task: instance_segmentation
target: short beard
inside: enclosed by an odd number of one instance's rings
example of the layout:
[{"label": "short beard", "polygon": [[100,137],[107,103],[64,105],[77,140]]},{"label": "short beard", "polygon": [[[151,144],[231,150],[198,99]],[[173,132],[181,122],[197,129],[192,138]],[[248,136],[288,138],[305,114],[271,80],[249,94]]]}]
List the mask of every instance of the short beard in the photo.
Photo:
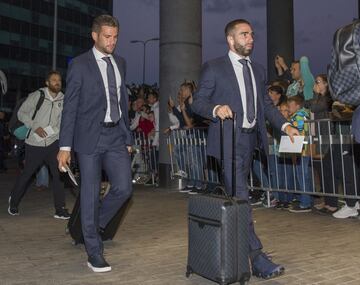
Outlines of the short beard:
[{"label": "short beard", "polygon": [[52,86],[50,86],[48,87],[50,91],[56,94],[58,94],[61,90],[61,86],[60,88],[53,86],[55,87]]},{"label": "short beard", "polygon": [[236,51],[238,55],[243,56],[249,56],[251,54],[252,50],[253,49],[248,50],[243,46],[236,44],[235,43],[234,48]]}]

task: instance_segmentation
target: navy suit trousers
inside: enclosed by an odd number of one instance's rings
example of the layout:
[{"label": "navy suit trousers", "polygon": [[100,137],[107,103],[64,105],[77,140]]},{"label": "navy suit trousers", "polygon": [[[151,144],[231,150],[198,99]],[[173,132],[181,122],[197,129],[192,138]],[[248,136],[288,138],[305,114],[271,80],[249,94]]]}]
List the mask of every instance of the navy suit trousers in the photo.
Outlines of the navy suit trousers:
[{"label": "navy suit trousers", "polygon": [[[256,146],[257,135],[256,131],[252,133],[241,133],[240,130],[237,133],[236,143],[235,147],[236,151],[236,197],[240,199],[248,201],[249,196],[248,185],[248,178],[250,169],[253,159],[253,155],[255,144]],[[262,249],[262,245],[254,230],[254,225],[252,215],[252,209],[249,205],[249,244],[250,252],[253,251]],[[224,157],[225,185],[227,190],[231,195],[232,185],[232,156],[228,157]]]},{"label": "navy suit trousers", "polygon": [[[104,228],[124,203],[131,195],[132,191],[130,160],[130,156],[125,145],[126,135],[121,124],[125,124],[122,119],[119,125],[111,128],[102,128],[98,143],[97,144],[94,153],[90,154],[77,153],[80,167],[81,179],[81,219],[86,251],[89,256],[103,254],[103,244],[99,232],[99,227]],[[109,191],[105,198],[100,201],[99,192],[100,192],[101,176],[102,168],[106,172],[111,186]]]}]

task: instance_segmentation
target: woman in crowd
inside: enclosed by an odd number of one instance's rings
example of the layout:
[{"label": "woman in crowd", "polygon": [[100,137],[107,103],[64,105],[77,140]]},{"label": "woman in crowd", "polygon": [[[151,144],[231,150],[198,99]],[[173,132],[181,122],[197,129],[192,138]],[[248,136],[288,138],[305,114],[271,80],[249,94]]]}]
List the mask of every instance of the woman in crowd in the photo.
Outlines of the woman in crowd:
[{"label": "woman in crowd", "polygon": [[[316,78],[313,88],[314,94],[314,98],[304,103],[305,105],[313,114],[315,120],[325,119],[329,119],[330,117],[331,108],[333,101],[330,94],[328,86],[327,77],[325,74],[319,74]],[[320,184],[325,193],[336,193],[336,187],[334,188],[332,184],[333,179],[331,165],[331,154],[329,150],[329,144],[322,144],[317,147],[312,149],[314,150],[313,157],[323,159],[322,163],[324,170],[319,169],[318,173],[324,173],[324,177],[320,177]],[[314,208],[322,212],[329,213],[334,213],[337,209],[338,199],[335,197],[324,196],[324,201],[314,206]],[[333,124],[329,121],[318,121],[315,125],[315,135],[317,136],[321,135],[324,136],[332,134]],[[321,167],[318,162],[316,166]]]}]

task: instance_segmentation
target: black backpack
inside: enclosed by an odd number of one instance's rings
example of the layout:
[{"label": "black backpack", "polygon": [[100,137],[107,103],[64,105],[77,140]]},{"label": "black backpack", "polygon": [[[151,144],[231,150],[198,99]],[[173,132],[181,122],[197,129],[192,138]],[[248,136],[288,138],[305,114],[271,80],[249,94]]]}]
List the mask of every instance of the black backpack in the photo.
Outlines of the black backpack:
[{"label": "black backpack", "polygon": [[350,24],[340,28],[335,32],[333,42],[331,63],[328,69],[328,85],[333,98],[343,103],[357,106],[360,105],[360,19]]},{"label": "black backpack", "polygon": [[[11,117],[9,121],[8,126],[10,133],[16,136],[18,139],[23,140],[27,137],[29,132],[26,133],[28,134],[24,137],[17,134],[17,130],[21,128],[25,128],[24,123],[19,120],[17,115],[19,110],[21,106],[27,98],[25,97],[26,98],[21,98],[17,103],[14,109]],[[40,95],[33,114],[31,119],[34,120],[38,111],[41,107],[43,103],[45,98],[45,94],[43,90],[39,88]]]}]

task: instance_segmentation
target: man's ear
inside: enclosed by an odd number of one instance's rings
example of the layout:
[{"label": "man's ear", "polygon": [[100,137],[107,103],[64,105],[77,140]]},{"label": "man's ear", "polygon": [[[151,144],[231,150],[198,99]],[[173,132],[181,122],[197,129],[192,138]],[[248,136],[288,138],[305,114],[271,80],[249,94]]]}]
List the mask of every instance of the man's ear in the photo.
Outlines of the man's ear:
[{"label": "man's ear", "polygon": [[97,33],[93,31],[91,34],[93,40],[96,41],[98,37],[98,34]]},{"label": "man's ear", "polygon": [[45,83],[48,88],[49,86],[49,81],[47,80],[46,79]]},{"label": "man's ear", "polygon": [[232,35],[228,35],[226,38],[229,46],[233,46],[234,44],[234,39]]}]

